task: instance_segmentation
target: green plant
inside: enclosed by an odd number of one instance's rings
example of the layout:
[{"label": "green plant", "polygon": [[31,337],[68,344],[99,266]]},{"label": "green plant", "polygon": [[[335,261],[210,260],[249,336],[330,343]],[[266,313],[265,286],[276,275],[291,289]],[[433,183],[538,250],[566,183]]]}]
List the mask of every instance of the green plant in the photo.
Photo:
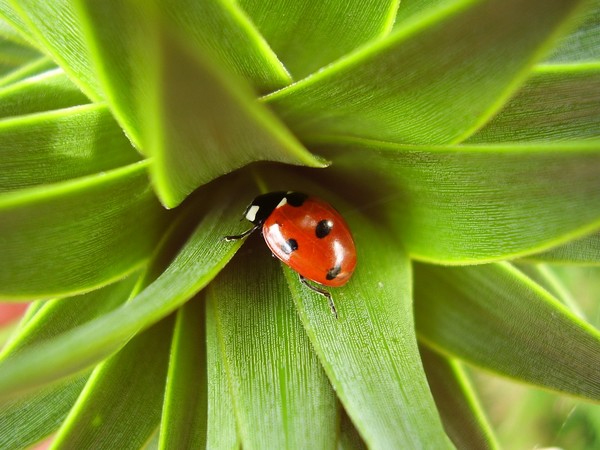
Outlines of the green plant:
[{"label": "green plant", "polygon": [[[543,262],[600,264],[600,1],[571,0],[443,0],[299,1],[222,0],[186,1],[2,0],[0,106],[0,297],[9,300],[35,300],[0,356],[0,448],[23,448],[55,432],[54,448],[227,448],[361,448],[494,448],[498,446],[464,371],[464,363],[534,385],[592,401],[600,400],[600,333],[576,314],[576,307]],[[239,218],[247,202],[261,190],[299,189],[326,197],[344,213],[355,234],[360,264],[350,284],[333,292],[341,319],[333,320],[325,300],[307,290],[253,238],[244,244],[223,242],[223,236],[244,230]]]}]

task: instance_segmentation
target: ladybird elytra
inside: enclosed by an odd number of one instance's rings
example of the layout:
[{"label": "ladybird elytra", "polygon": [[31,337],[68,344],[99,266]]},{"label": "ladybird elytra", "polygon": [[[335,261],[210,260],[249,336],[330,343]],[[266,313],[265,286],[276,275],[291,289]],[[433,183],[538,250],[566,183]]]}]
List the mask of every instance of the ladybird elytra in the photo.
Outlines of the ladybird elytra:
[{"label": "ladybird elytra", "polygon": [[330,292],[305,282],[309,280],[324,286],[338,287],[346,284],[352,275],[356,265],[356,249],[349,227],[339,212],[328,203],[316,197],[293,191],[278,191],[257,196],[246,209],[244,217],[254,225],[250,230],[235,236],[226,236],[226,240],[240,239],[260,228],[264,239],[272,254],[298,273],[302,283],[314,291],[328,298],[332,312],[338,317]]}]

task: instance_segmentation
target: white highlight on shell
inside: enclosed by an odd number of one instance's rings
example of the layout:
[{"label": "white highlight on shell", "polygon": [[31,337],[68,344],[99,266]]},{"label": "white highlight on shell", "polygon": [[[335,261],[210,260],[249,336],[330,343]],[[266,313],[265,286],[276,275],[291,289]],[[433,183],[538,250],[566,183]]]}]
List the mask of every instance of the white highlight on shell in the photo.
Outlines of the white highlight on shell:
[{"label": "white highlight on shell", "polygon": [[286,203],[287,205],[287,199],[288,198],[284,197],[282,199],[276,207],[276,209],[281,207],[285,205]]},{"label": "white highlight on shell", "polygon": [[246,219],[251,222],[255,221],[256,215],[259,210],[260,209],[258,205],[252,205],[248,210],[248,211],[246,214]]}]

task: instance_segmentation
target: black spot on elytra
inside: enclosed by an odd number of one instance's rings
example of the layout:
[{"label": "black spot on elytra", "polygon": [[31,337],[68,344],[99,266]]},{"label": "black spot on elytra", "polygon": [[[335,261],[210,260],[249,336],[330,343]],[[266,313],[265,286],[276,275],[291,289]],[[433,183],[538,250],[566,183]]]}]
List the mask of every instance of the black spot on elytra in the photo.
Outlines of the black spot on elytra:
[{"label": "black spot on elytra", "polygon": [[301,206],[304,203],[308,196],[306,194],[298,192],[292,192],[286,194],[286,199],[288,203],[292,206],[297,207]]},{"label": "black spot on elytra", "polygon": [[281,250],[287,255],[291,254],[294,251],[298,249],[298,244],[296,240],[294,239],[289,239],[281,245]]},{"label": "black spot on elytra", "polygon": [[333,222],[330,220],[324,220],[326,219],[319,221],[316,227],[315,232],[317,238],[321,239],[329,235],[333,227]]},{"label": "black spot on elytra", "polygon": [[341,271],[341,266],[337,265],[336,266],[328,270],[326,277],[327,280],[332,280],[336,278],[339,274]]}]

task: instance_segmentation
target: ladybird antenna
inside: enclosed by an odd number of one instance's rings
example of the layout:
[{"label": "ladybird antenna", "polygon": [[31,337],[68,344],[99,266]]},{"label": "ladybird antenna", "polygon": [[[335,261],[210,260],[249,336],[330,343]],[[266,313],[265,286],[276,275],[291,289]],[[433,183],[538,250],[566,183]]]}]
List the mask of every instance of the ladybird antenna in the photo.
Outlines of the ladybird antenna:
[{"label": "ladybird antenna", "polygon": [[331,311],[337,321],[338,315],[333,299],[331,295],[327,290],[319,288],[313,285],[309,284],[306,278],[299,274],[299,278],[301,283],[313,291],[327,298]]}]

